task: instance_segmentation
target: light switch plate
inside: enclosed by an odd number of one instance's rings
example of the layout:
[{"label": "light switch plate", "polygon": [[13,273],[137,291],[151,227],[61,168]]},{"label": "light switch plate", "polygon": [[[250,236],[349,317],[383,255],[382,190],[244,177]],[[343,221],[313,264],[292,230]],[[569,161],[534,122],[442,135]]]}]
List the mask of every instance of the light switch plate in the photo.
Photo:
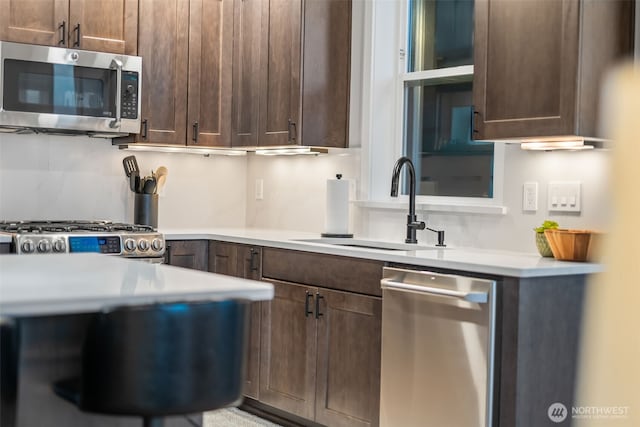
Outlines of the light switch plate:
[{"label": "light switch plate", "polygon": [[577,181],[556,181],[554,182],[549,182],[548,189],[548,211],[565,212],[581,212],[581,182]]},{"label": "light switch plate", "polygon": [[522,207],[523,211],[538,211],[538,182],[525,182],[523,185],[523,203]]}]

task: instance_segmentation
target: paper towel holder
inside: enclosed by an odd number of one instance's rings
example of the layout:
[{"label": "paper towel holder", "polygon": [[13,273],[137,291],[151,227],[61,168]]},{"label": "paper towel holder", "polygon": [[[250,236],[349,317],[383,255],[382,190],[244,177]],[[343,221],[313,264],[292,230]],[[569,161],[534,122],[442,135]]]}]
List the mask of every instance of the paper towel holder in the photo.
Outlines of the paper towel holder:
[{"label": "paper towel holder", "polygon": [[[354,235],[351,233],[321,233],[321,237],[332,238],[353,238]],[[339,180],[342,178],[342,174],[336,174],[336,178]]]}]

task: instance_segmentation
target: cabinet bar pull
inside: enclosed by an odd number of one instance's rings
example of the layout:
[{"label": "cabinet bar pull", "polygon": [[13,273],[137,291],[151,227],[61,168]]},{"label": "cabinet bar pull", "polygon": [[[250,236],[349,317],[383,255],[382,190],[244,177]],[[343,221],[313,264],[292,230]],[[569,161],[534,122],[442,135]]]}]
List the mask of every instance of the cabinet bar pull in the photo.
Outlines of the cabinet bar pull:
[{"label": "cabinet bar pull", "polygon": [[66,21],[63,20],[61,24],[60,24],[58,28],[60,31],[60,40],[58,41],[58,45],[63,46],[67,45],[66,44]]},{"label": "cabinet bar pull", "polygon": [[291,142],[295,142],[297,133],[296,123],[294,122],[289,118],[288,121],[288,141]]},{"label": "cabinet bar pull", "polygon": [[320,312],[320,300],[325,298],[318,293],[316,293],[315,308],[315,318],[318,319],[324,315],[324,314]]},{"label": "cabinet bar pull", "polygon": [[80,40],[81,36],[80,31],[80,23],[79,23],[74,27],[75,39],[75,40],[73,44],[73,47],[80,47]]},{"label": "cabinet bar pull", "polygon": [[251,256],[250,257],[250,270],[253,271],[257,271],[258,269],[258,267],[255,261],[256,261],[256,256],[258,255],[258,251],[253,248],[251,248],[250,251]]},{"label": "cabinet bar pull", "polygon": [[475,122],[476,116],[480,116],[480,112],[476,111],[475,112],[475,108],[471,117],[471,125],[472,133],[471,137],[473,140],[473,134],[479,133],[479,132],[475,127]]},{"label": "cabinet bar pull", "polygon": [[142,127],[141,136],[143,139],[147,139],[148,125],[148,119],[144,119],[142,122]]},{"label": "cabinet bar pull", "polygon": [[313,314],[313,311],[310,310],[310,298],[313,298],[313,294],[308,291],[306,291],[305,302],[305,317],[307,317],[311,314]]},{"label": "cabinet bar pull", "polygon": [[193,128],[193,133],[192,138],[193,142],[197,144],[198,143],[199,131],[199,122],[195,121],[192,126]]}]

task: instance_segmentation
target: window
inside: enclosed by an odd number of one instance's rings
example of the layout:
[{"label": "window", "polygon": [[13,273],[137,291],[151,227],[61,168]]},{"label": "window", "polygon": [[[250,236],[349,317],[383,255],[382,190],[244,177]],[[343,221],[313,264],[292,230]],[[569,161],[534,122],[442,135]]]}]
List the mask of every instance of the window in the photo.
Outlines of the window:
[{"label": "window", "polygon": [[402,76],[403,92],[403,154],[411,158],[416,170],[417,194],[425,196],[441,196],[490,199],[494,197],[494,143],[475,141],[472,138],[473,32],[474,0],[407,0],[406,43]]}]

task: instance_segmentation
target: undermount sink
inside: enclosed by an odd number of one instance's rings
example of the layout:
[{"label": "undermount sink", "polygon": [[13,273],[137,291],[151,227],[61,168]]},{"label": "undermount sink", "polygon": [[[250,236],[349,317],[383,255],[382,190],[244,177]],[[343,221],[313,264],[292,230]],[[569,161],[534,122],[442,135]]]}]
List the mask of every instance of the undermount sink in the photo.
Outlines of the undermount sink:
[{"label": "undermount sink", "polygon": [[428,246],[413,244],[368,240],[362,240],[350,238],[327,238],[303,239],[294,239],[294,241],[325,244],[331,245],[369,249],[400,251],[413,251],[426,250],[445,249],[442,247]]}]

